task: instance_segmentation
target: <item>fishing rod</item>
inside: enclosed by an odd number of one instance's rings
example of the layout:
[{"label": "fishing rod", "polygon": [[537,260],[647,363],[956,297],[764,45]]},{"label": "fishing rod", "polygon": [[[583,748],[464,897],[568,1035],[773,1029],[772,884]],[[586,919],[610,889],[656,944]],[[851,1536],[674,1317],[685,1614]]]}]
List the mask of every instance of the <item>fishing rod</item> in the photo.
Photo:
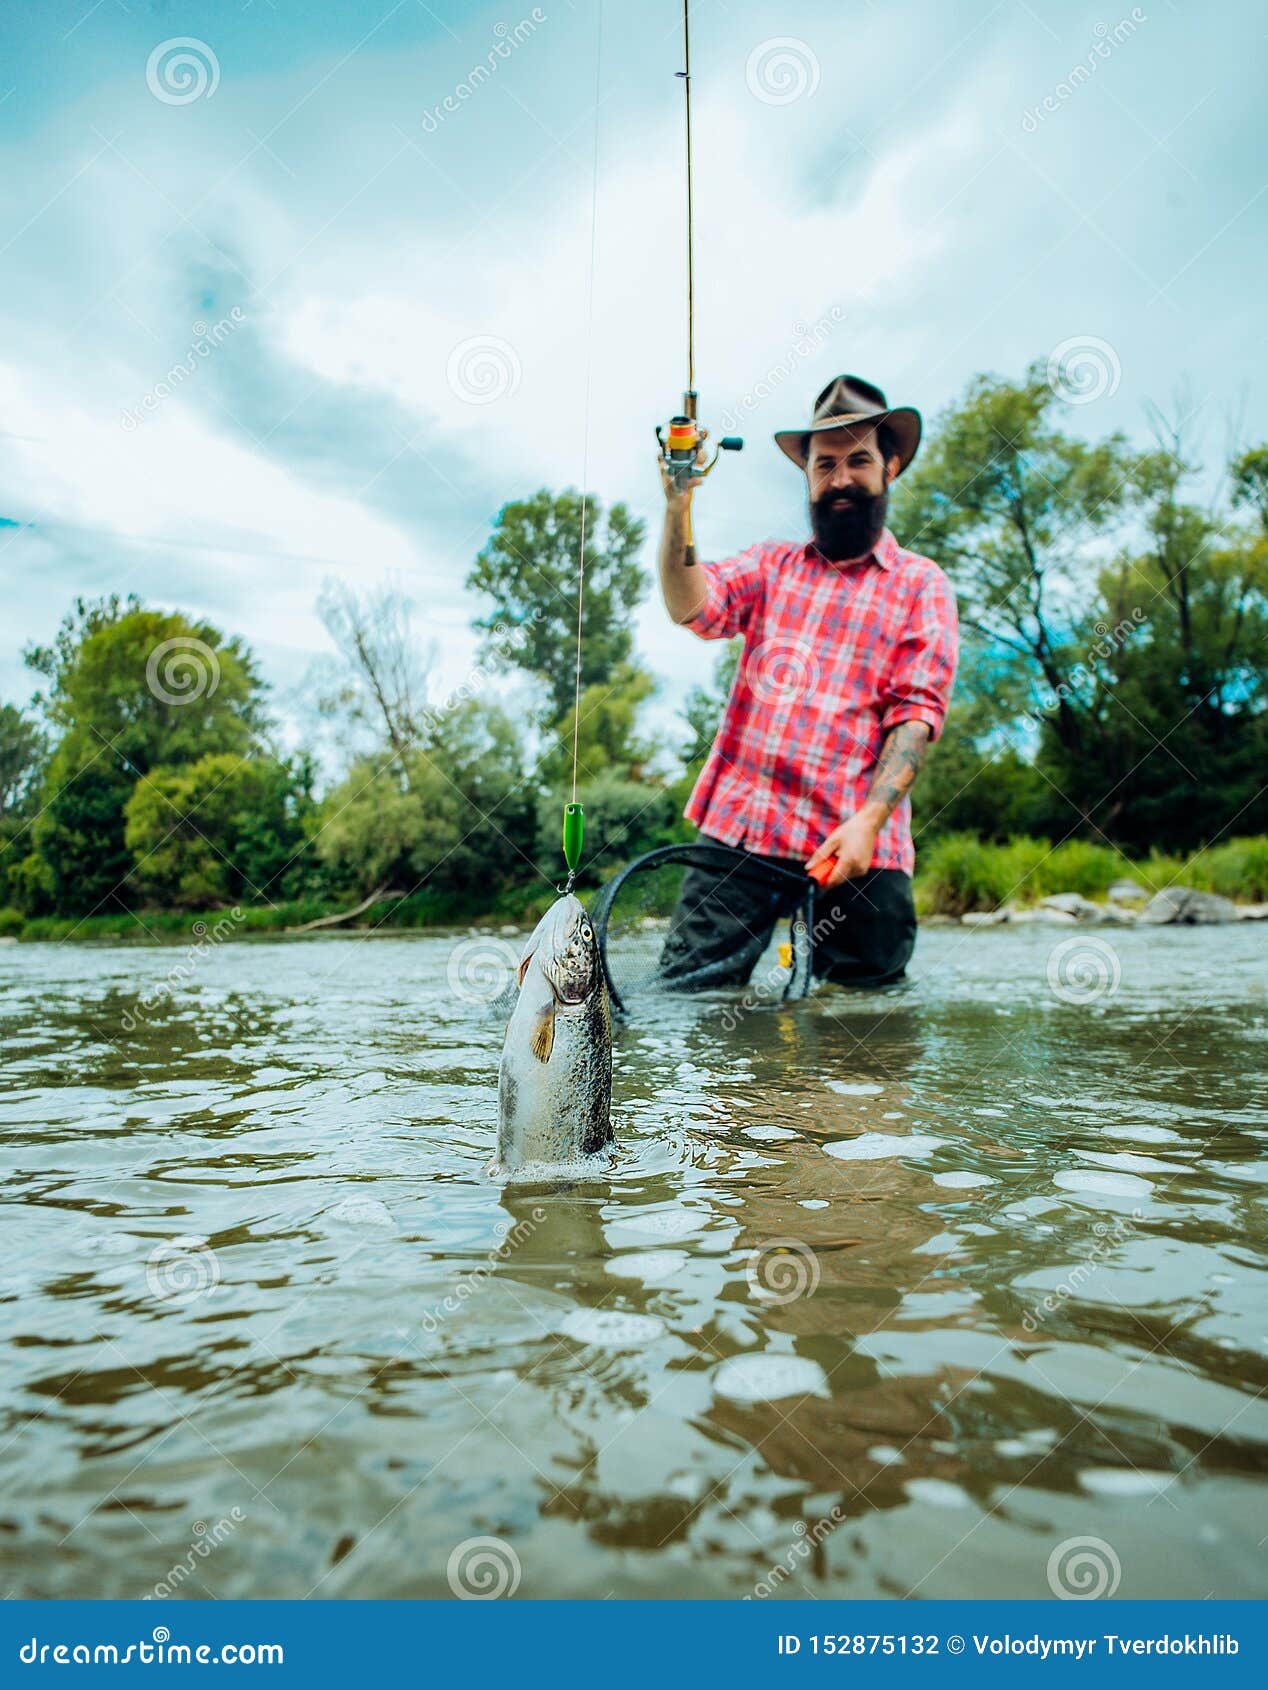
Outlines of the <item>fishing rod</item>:
[{"label": "fishing rod", "polygon": [[684,561],[689,566],[696,562],[691,526],[690,481],[709,475],[722,451],[739,451],[744,445],[740,436],[722,437],[711,459],[704,466],[697,463],[702,437],[697,420],[698,393],[695,388],[694,328],[694,223],[692,155],[689,0],[683,0],[684,69],[675,73],[684,85],[685,126],[687,282],[687,381],[680,413],[669,418],[667,436],[657,424],[655,432],[665,472],[679,492],[687,495],[687,540]]}]

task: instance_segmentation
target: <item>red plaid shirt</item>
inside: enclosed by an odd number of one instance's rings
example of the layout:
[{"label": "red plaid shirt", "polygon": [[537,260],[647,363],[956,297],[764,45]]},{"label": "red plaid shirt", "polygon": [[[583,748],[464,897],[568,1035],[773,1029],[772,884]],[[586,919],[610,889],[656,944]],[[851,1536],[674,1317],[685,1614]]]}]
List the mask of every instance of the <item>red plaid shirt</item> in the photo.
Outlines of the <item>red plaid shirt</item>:
[{"label": "red plaid shirt", "polygon": [[[957,619],[954,593],[943,571],[928,558],[901,549],[888,529],[866,560],[833,565],[810,543],[766,541],[726,561],[699,565],[708,596],[699,614],[685,625],[705,640],[744,635],[744,652],[714,744],[684,814],[711,838],[764,855],[804,858],[865,802],[886,733],[903,720],[923,720],[938,737],[949,701],[957,658]],[[914,871],[909,802],[904,799],[879,831],[872,867]]]}]

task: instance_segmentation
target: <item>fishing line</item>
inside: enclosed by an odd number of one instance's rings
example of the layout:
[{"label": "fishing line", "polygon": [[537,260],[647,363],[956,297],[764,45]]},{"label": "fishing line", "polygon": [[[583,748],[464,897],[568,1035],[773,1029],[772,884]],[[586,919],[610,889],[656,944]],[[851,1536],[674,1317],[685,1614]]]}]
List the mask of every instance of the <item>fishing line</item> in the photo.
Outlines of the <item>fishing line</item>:
[{"label": "fishing line", "polygon": [[687,389],[694,392],[694,324],[693,197],[691,113],[691,92],[689,0],[683,1],[684,70],[678,73],[684,81],[687,218],[686,223],[687,253],[687,364],[688,372]]},{"label": "fishing line", "polygon": [[591,182],[590,236],[584,399],[580,537],[578,567],[576,645],[574,684],[574,709],[571,784],[571,800],[564,811],[563,846],[568,875],[565,891],[571,892],[581,851],[584,822],[583,810],[577,799],[585,562],[587,528],[591,400],[592,388],[594,305],[597,243],[597,197],[603,4],[598,0],[596,18],[593,143]]}]

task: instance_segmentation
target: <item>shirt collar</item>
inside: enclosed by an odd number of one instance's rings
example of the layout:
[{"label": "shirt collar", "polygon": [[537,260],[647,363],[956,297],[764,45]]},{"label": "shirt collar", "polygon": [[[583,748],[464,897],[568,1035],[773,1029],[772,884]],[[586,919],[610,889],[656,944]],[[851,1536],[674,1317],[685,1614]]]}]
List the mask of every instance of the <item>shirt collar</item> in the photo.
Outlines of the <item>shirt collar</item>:
[{"label": "shirt collar", "polygon": [[894,567],[898,561],[899,548],[891,530],[885,528],[873,549],[865,558],[851,561],[849,565],[839,564],[823,557],[813,540],[806,542],[805,553],[808,558],[815,558],[835,568],[852,567],[857,563],[874,561],[886,569]]}]

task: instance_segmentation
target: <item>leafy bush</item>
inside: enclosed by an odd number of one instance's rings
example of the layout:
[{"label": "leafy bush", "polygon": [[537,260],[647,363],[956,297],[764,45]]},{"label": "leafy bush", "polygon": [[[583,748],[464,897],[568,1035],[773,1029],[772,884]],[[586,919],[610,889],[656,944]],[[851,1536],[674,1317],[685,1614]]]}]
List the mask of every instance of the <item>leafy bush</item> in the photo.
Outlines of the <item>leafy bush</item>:
[{"label": "leafy bush", "polygon": [[1103,898],[1115,881],[1132,875],[1133,865],[1115,849],[1091,841],[1072,839],[1057,846],[1038,866],[1027,890],[1036,898],[1063,892],[1077,893],[1090,899]]},{"label": "leafy bush", "polygon": [[949,834],[937,840],[922,853],[919,882],[920,902],[926,912],[957,915],[995,909],[1016,894],[1047,848],[1045,841],[1015,840],[1004,846],[990,845],[969,834]]},{"label": "leafy bush", "polygon": [[1268,902],[1268,837],[1236,838],[1193,854],[1185,864],[1180,876],[1181,882],[1234,899],[1251,902]]},{"label": "leafy bush", "polygon": [[0,908],[0,937],[14,937],[20,934],[25,924],[25,919],[20,911],[10,908]]}]

